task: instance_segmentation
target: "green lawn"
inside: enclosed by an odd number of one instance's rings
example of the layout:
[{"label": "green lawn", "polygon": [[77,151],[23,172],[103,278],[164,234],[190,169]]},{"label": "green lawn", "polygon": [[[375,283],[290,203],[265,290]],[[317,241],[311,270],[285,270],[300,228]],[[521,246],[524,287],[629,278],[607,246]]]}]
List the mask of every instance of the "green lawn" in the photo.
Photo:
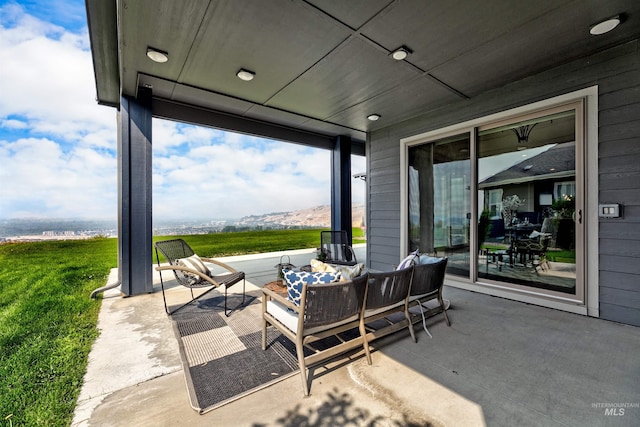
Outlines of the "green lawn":
[{"label": "green lawn", "polygon": [[[100,300],[90,300],[89,295],[95,289],[105,285],[110,269],[117,266],[117,243],[115,239],[94,239],[81,241],[59,241],[0,245],[0,364],[0,426],[66,426],[70,424],[86,368],[88,353],[98,333],[96,329]],[[181,236],[201,255],[212,257],[248,253],[255,253],[315,247],[319,246],[320,232],[316,230],[304,230],[247,232]],[[363,242],[361,229],[354,228],[354,243]],[[154,240],[167,239],[157,236]]]},{"label": "green lawn", "polygon": [[[97,336],[96,325],[100,302],[89,299],[91,291],[105,284],[109,270],[116,265],[116,239],[97,239],[85,241],[65,241],[0,245],[0,367],[0,425],[27,426],[62,426],[70,424],[85,370],[90,347]],[[9,421],[4,419],[13,414]]]}]

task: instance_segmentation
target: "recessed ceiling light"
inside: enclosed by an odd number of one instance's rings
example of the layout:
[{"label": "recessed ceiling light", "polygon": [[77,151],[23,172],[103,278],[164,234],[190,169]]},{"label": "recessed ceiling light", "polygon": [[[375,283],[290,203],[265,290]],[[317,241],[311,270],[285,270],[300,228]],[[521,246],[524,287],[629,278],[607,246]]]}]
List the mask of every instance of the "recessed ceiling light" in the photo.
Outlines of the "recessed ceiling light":
[{"label": "recessed ceiling light", "polygon": [[244,81],[251,81],[255,77],[255,73],[251,71],[244,69],[240,69],[237,73],[237,77]]},{"label": "recessed ceiling light", "polygon": [[398,61],[405,60],[408,55],[412,53],[410,49],[405,46],[402,46],[391,52],[390,56],[394,59]]},{"label": "recessed ceiling light", "polygon": [[594,25],[590,29],[590,34],[595,35],[599,35],[604,34],[614,29],[620,24],[621,20],[619,15],[612,17],[607,19]]},{"label": "recessed ceiling light", "polygon": [[380,119],[381,117],[381,115],[377,114],[372,114],[368,116],[367,119],[371,121],[376,121]]},{"label": "recessed ceiling light", "polygon": [[168,53],[148,46],[146,54],[149,58],[155,62],[160,63],[164,63],[168,61]]}]

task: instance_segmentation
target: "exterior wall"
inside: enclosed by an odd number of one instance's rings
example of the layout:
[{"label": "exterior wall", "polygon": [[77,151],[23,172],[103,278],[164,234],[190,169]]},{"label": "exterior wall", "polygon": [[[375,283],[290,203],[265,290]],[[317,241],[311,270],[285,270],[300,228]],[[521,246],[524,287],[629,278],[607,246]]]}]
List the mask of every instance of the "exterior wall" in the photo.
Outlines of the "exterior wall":
[{"label": "exterior wall", "polygon": [[598,84],[598,171],[587,170],[588,180],[598,179],[599,189],[598,203],[621,203],[624,207],[624,217],[619,219],[599,219],[599,314],[601,318],[640,326],[640,40],[635,40],[588,57],[583,58],[470,99],[451,104],[446,107],[370,133],[367,141],[368,163],[368,261],[370,268],[384,270],[398,263],[401,255],[400,240],[400,140],[404,138],[593,86]]}]

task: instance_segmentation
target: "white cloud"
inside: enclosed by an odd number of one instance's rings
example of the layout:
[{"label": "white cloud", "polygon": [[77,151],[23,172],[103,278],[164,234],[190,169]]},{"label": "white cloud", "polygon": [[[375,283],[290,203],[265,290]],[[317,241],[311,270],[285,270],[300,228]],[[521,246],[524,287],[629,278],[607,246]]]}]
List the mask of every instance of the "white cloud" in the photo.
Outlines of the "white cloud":
[{"label": "white cloud", "polygon": [[[0,68],[0,177],[0,218],[23,217],[79,217],[114,220],[117,215],[116,109],[96,105],[95,85],[86,29],[79,35],[30,16],[19,5],[0,5],[0,57],[7,58]],[[153,219],[237,218],[245,215],[297,209],[330,203],[330,155],[328,151],[164,120],[153,120]],[[364,184],[359,180],[352,180],[354,201],[361,201],[364,196]],[[356,157],[353,173],[364,171],[364,158]]]},{"label": "white cloud", "polygon": [[0,57],[5,58],[0,69],[0,158],[3,185],[0,189],[0,217],[78,217],[114,219],[117,215],[117,181],[115,152],[116,144],[116,110],[96,105],[95,86],[87,34],[73,34],[62,28],[32,17],[16,4],[8,4],[0,7]]},{"label": "white cloud", "polygon": [[78,148],[67,153],[63,152],[59,144],[49,139],[27,138],[12,142],[0,141],[0,154],[3,164],[0,174],[3,184],[0,190],[0,217],[45,217],[59,218],[82,217],[100,219],[112,219],[116,217],[116,162],[115,158],[88,148]]},{"label": "white cloud", "polygon": [[2,122],[0,122],[0,126],[9,129],[27,129],[29,125],[25,122],[20,120],[10,119],[8,120],[2,120]]},{"label": "white cloud", "polygon": [[0,57],[10,59],[4,60],[0,72],[0,118],[15,115],[26,118],[33,132],[52,134],[66,141],[79,141],[85,135],[107,128],[115,129],[115,110],[97,105],[91,55],[88,49],[88,36],[85,32],[81,34],[72,34],[59,27],[39,20],[23,12],[19,6],[10,4],[0,8],[0,18],[4,18],[0,28]]}]

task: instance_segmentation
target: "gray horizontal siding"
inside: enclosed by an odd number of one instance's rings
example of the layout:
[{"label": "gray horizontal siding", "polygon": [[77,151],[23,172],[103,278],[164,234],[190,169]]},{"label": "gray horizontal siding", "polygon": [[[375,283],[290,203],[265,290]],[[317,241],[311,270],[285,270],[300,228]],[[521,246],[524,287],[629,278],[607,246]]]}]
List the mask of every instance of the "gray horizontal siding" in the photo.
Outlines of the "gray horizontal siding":
[{"label": "gray horizontal siding", "polygon": [[[600,232],[599,233],[601,239],[605,239],[616,244],[620,240],[640,241],[640,222],[632,223],[627,223],[617,219],[610,219],[609,221],[600,223],[599,228]],[[601,240],[601,251],[603,251],[602,242]]]},{"label": "gray horizontal siding", "polygon": [[607,319],[640,326],[640,268],[636,266],[640,263],[640,58],[637,42],[636,49],[629,56],[629,60],[625,71],[613,77],[603,79],[600,83],[599,112],[599,202],[623,204],[623,217],[616,219],[601,219],[599,226],[599,242],[600,280],[599,284],[600,316]]},{"label": "gray horizontal siding", "polygon": [[[400,196],[399,143],[402,138],[433,130],[588,87],[598,85],[599,128],[598,133],[599,203],[621,203],[624,207],[624,217],[617,219],[601,219],[599,226],[600,296],[600,317],[640,326],[640,307],[636,303],[640,294],[640,193],[640,60],[639,41],[635,40],[589,56],[464,101],[455,102],[439,109],[370,133],[368,137],[369,171],[369,230],[372,234],[368,242],[368,260],[373,268],[397,264],[400,251]],[[397,215],[389,213],[395,208]]]},{"label": "gray horizontal siding", "polygon": [[616,303],[617,304],[600,303],[600,317],[604,319],[622,323],[636,326],[640,326],[640,324],[638,321],[638,308],[630,308],[622,306]]}]

